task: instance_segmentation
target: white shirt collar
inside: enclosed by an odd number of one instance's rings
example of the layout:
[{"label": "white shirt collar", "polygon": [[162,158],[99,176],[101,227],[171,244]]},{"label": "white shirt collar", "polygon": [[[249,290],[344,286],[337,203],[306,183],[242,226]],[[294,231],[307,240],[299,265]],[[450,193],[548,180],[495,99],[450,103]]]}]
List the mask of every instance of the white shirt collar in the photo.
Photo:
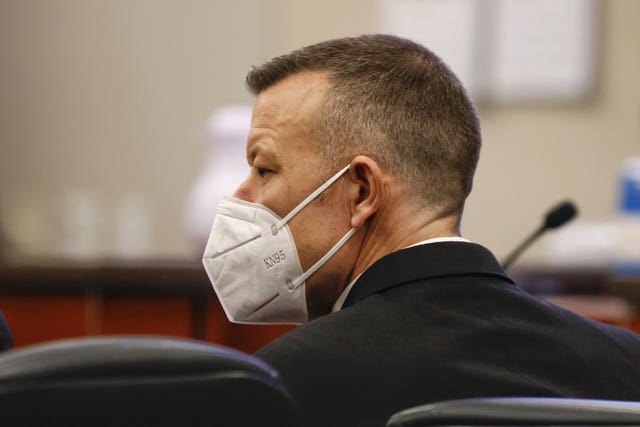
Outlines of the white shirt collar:
[{"label": "white shirt collar", "polygon": [[[451,237],[441,237],[429,239],[424,240],[411,245],[405,248],[404,249],[421,245],[434,243],[445,242],[463,242],[470,243],[470,241],[464,238],[457,236],[453,236]],[[342,307],[350,291],[356,282],[362,274],[362,273],[351,281],[347,287],[345,288],[340,296],[336,301],[332,308],[332,313],[339,311]]]}]

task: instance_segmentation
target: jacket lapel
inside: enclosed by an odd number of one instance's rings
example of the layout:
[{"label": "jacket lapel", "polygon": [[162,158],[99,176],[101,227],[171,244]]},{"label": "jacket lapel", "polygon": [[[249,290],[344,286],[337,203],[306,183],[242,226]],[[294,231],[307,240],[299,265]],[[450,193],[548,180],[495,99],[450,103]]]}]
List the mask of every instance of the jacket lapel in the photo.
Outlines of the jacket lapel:
[{"label": "jacket lapel", "polygon": [[449,276],[474,275],[490,275],[499,277],[512,284],[515,284],[506,274],[490,251],[478,244],[461,242],[442,242],[421,245],[404,249],[390,254],[380,259],[362,274],[349,293],[342,308],[346,308],[375,293],[400,285],[414,281]]}]

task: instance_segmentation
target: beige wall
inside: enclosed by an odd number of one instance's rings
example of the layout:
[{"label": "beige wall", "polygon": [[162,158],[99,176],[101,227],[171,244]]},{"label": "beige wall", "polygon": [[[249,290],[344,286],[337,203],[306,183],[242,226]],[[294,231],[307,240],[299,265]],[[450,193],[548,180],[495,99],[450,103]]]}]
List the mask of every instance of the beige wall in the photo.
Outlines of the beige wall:
[{"label": "beige wall", "polygon": [[[132,197],[147,206],[151,225],[150,256],[188,256],[191,250],[182,228],[182,203],[200,165],[204,144],[197,131],[213,106],[251,100],[244,91],[243,78],[250,65],[287,50],[327,38],[376,31],[376,0],[339,1],[251,0],[234,1],[116,0],[5,0],[0,3],[0,44],[2,51],[0,115],[0,213],[12,239],[28,254],[55,255],[71,224],[64,224],[70,194],[85,201],[97,211],[95,256],[117,255],[115,231],[118,206]],[[490,246],[500,257],[535,225],[548,205],[567,196],[577,200],[584,218],[603,219],[614,215],[618,167],[623,158],[640,152],[640,2],[633,0],[608,0],[603,5],[599,94],[585,106],[557,107],[480,108],[485,144],[475,186],[463,223],[465,236]]]},{"label": "beige wall", "polygon": [[[150,254],[160,256],[182,256],[189,249],[182,228],[182,206],[186,191],[201,164],[203,145],[198,129],[213,107],[230,102],[251,101],[244,89],[244,75],[250,64],[262,61],[265,48],[262,2],[255,0],[236,0],[232,2],[155,0],[62,0],[58,1],[12,0],[1,2],[0,29],[3,57],[2,73],[0,77],[2,122],[0,169],[0,206],[9,235],[28,253],[55,254],[69,232],[69,206],[80,199],[97,213],[95,232],[94,250],[97,256],[113,254],[117,245],[114,235],[118,208],[126,197],[137,199],[147,208],[151,231]],[[73,201],[64,203],[70,193]]]},{"label": "beige wall", "polygon": [[[484,147],[473,193],[465,216],[464,227],[470,237],[491,247],[500,255],[506,254],[515,244],[541,222],[541,217],[548,207],[567,197],[575,200],[581,212],[581,218],[600,220],[613,218],[616,212],[619,167],[624,158],[640,153],[640,28],[637,23],[640,18],[640,2],[632,0],[611,0],[602,2],[602,20],[599,69],[600,75],[599,88],[594,100],[586,105],[566,108],[548,106],[544,107],[497,109],[480,109],[483,131]],[[535,259],[542,245],[536,245],[522,260]]]}]

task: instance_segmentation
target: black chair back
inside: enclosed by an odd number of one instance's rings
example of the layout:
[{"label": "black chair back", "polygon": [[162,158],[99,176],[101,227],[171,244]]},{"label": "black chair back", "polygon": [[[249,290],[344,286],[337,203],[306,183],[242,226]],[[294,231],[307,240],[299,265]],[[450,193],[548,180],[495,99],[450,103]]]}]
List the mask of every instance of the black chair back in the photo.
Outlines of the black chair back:
[{"label": "black chair back", "polygon": [[471,427],[520,426],[640,426],[640,402],[611,401],[583,399],[545,398],[474,398],[468,399],[445,401],[412,408],[394,414],[387,423],[387,427],[467,426]]},{"label": "black chair back", "polygon": [[33,346],[0,354],[0,425],[49,426],[53,425],[146,426],[254,426],[264,425],[300,426],[299,417],[291,399],[274,370],[258,359],[224,347],[186,340],[162,338],[119,337],[110,338],[73,339]]}]

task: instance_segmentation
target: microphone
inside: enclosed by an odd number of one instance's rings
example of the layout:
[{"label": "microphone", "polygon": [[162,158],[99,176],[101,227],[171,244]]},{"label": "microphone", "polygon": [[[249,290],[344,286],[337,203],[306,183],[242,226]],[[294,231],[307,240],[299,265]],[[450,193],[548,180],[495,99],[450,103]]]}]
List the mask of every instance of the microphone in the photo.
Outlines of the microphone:
[{"label": "microphone", "polygon": [[558,228],[573,219],[577,214],[577,207],[570,201],[564,201],[551,209],[545,216],[544,223],[512,252],[504,261],[502,265],[503,269],[507,269],[521,254],[528,247],[543,234],[546,230]]}]

